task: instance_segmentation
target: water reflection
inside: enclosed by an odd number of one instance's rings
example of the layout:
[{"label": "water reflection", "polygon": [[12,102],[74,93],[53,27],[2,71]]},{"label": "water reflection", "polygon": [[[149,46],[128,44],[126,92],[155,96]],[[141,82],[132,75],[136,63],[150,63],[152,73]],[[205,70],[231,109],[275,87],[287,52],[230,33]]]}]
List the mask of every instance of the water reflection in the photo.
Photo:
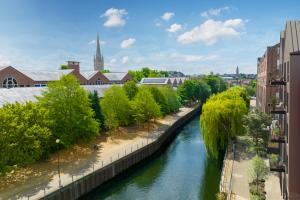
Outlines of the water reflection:
[{"label": "water reflection", "polygon": [[217,162],[209,159],[207,157],[205,149],[200,132],[199,123],[199,117],[197,117],[187,124],[170,146],[161,156],[152,160],[145,164],[127,172],[127,173],[102,186],[83,198],[84,199],[93,199],[97,200],[104,199],[120,199],[124,200],[141,199],[154,199],[152,200],[169,199],[175,200],[198,199],[213,200],[218,189],[220,174],[220,167]]}]

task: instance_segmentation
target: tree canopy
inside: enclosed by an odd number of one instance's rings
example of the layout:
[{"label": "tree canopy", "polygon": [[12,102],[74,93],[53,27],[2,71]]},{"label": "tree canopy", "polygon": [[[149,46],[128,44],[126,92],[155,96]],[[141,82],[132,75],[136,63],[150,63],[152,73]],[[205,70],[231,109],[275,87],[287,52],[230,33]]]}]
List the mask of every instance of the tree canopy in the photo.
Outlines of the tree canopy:
[{"label": "tree canopy", "polygon": [[132,117],[131,118],[130,105],[129,100],[125,92],[121,87],[113,85],[113,86],[108,89],[104,92],[104,95],[100,102],[101,108],[103,112],[105,118],[104,122],[105,126],[109,129],[114,129],[118,127],[119,126],[124,126],[128,125],[131,121]]},{"label": "tree canopy", "polygon": [[0,109],[0,172],[5,169],[6,166],[19,165],[31,163],[45,156],[49,153],[49,149],[51,145],[51,141],[52,135],[49,127],[50,123],[46,116],[47,116],[47,111],[37,103],[28,102],[24,104],[17,103],[15,104],[8,104],[4,106]]},{"label": "tree canopy", "polygon": [[244,92],[240,91],[245,89],[237,87],[228,90],[219,94],[213,96],[209,98],[203,106],[202,110],[202,114],[200,119],[200,123],[202,131],[203,139],[208,153],[214,157],[218,157],[220,151],[223,151],[229,139],[244,133],[244,129],[242,121],[243,116],[248,113],[247,104],[242,95],[245,91]]},{"label": "tree canopy", "polygon": [[48,84],[48,89],[44,91],[42,95],[39,99],[43,107],[47,109],[48,113],[49,119],[51,119],[51,129],[54,137],[60,139],[63,146],[67,147],[80,139],[88,140],[96,136],[99,132],[99,126],[98,122],[94,118],[94,111],[92,110],[90,102],[87,93],[79,84],[76,78],[72,75],[63,76],[59,81],[53,82]]},{"label": "tree canopy", "polygon": [[205,102],[208,97],[210,96],[211,92],[209,85],[207,85],[204,81],[191,79],[192,80],[187,80],[182,84],[178,87],[177,91],[181,101],[181,103],[185,103],[193,101],[197,101]]},{"label": "tree canopy", "polygon": [[271,123],[271,117],[268,115],[255,109],[254,111],[250,112],[243,118],[243,122],[246,132],[252,139],[252,147],[255,153],[257,154],[261,154],[265,153],[265,150],[267,146],[269,137],[269,131],[267,128]]},{"label": "tree canopy", "polygon": [[221,77],[213,75],[210,75],[203,77],[204,82],[205,82],[209,85],[211,89],[211,93],[214,94],[219,93],[225,91],[227,87],[225,83]]},{"label": "tree canopy", "polygon": [[127,97],[128,95],[129,100],[132,100],[138,92],[138,88],[135,82],[133,81],[128,81],[123,85],[123,89],[125,90]]},{"label": "tree canopy", "polygon": [[152,95],[148,89],[144,87],[143,87],[141,88],[140,88],[136,96],[131,103],[131,105],[133,116],[136,122],[140,123],[143,122],[147,121],[151,119],[155,119],[161,115],[160,108],[158,104],[155,101]]},{"label": "tree canopy", "polygon": [[145,67],[140,70],[135,70],[137,71],[131,70],[130,69],[128,73],[132,76],[134,81],[137,82],[141,81],[142,78],[153,77],[168,77],[169,75],[167,71],[161,71],[153,70],[149,68]]}]

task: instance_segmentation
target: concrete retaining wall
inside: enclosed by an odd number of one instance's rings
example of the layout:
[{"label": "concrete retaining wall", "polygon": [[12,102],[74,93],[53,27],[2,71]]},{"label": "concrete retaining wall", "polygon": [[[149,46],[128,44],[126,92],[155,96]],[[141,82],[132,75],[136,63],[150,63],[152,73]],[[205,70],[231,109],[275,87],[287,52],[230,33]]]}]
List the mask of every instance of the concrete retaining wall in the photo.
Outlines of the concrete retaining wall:
[{"label": "concrete retaining wall", "polygon": [[49,194],[41,199],[52,200],[70,200],[77,199],[82,196],[88,193],[94,189],[98,187],[105,182],[111,179],[139,163],[159,152],[165,149],[168,145],[176,136],[181,127],[198,114],[199,114],[201,110],[201,106],[199,106],[184,116],[179,119],[162,134],[158,139],[151,143],[133,152],[94,172],[72,183],[61,188],[61,189]]}]

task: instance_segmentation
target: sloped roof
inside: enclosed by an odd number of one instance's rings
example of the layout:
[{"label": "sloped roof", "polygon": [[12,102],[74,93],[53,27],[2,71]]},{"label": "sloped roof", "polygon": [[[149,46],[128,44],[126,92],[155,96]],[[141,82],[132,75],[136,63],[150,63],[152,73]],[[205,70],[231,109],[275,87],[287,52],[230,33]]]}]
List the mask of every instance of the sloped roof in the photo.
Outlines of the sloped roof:
[{"label": "sloped roof", "polygon": [[0,66],[0,71],[8,67],[9,66]]},{"label": "sloped roof", "polygon": [[[17,88],[12,88],[8,89],[4,88],[0,88],[0,107],[7,103],[14,103],[18,102],[23,103],[30,101],[36,102],[37,101],[36,96],[41,96],[43,91],[47,90],[47,87],[15,87]],[[111,87],[113,85],[83,85],[80,87],[82,87],[89,92],[92,92],[97,91],[99,97],[103,97],[104,93],[104,91]]]},{"label": "sloped roof", "polygon": [[71,73],[74,70],[72,69],[61,70],[49,71],[42,71],[28,70],[24,70],[16,69],[21,72],[30,78],[35,81],[54,81],[59,80],[62,75],[66,75]]},{"label": "sloped roof", "polygon": [[110,81],[121,81],[127,74],[127,72],[111,72],[109,73],[104,73],[103,75]]},{"label": "sloped roof", "polygon": [[143,79],[139,82],[142,84],[168,84],[168,82],[169,78],[141,78]]},{"label": "sloped roof", "polygon": [[98,71],[81,71],[80,74],[85,78],[88,80],[92,78],[92,77],[98,73]]}]

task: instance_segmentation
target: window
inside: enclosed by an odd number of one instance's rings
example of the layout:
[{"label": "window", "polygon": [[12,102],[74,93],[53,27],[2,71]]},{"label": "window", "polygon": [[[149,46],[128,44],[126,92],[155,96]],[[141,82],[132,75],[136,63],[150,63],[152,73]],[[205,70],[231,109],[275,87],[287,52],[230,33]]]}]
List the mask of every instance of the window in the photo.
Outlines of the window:
[{"label": "window", "polygon": [[7,77],[3,82],[3,87],[6,88],[13,88],[18,86],[17,83],[16,79],[12,77]]},{"label": "window", "polygon": [[100,80],[102,79],[97,79],[96,81],[96,85],[102,85],[104,83]]}]

